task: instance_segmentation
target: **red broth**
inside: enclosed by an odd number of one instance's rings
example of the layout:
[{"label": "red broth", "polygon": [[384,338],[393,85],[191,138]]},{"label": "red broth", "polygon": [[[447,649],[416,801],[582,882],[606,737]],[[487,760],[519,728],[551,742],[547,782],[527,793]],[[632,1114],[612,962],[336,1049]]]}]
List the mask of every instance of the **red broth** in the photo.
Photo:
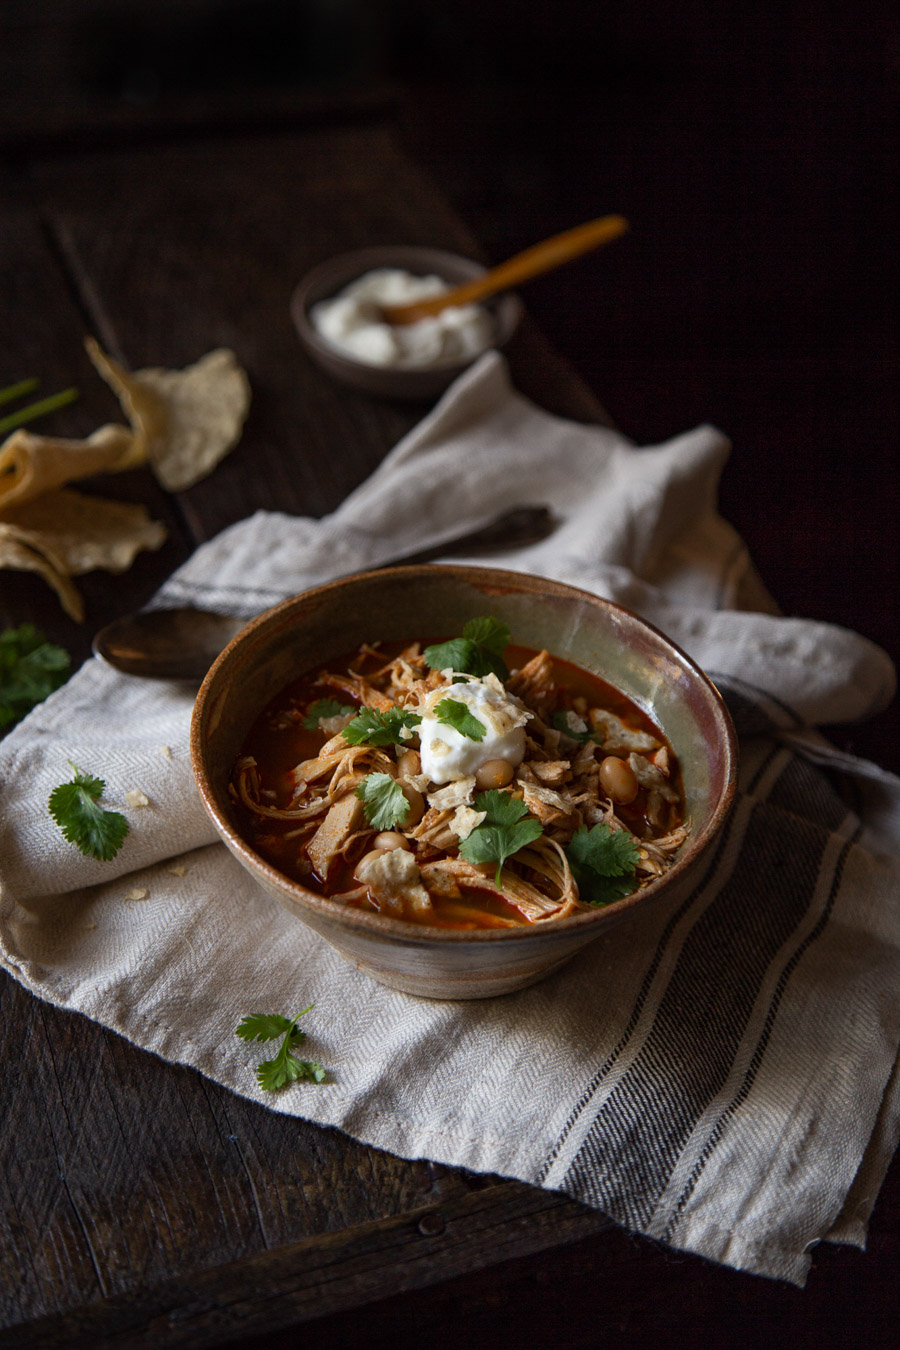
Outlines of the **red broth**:
[{"label": "red broth", "polygon": [[[255,761],[259,802],[271,807],[288,809],[297,792],[292,770],[302,762],[315,759],[330,736],[323,731],[306,729],[302,722],[312,704],[329,697],[348,707],[359,708],[359,699],[328,681],[329,676],[360,668],[360,652],[352,652],[329,661],[327,669],[308,672],[284,688],[261,712],[246,738],[238,764],[248,757]],[[360,887],[353,874],[367,843],[364,838],[330,869],[327,879],[317,874],[306,851],[310,833],[293,820],[262,818],[248,809],[235,793],[234,812],[239,831],[257,852],[285,876],[326,896],[342,895]],[[553,713],[598,708],[614,713],[630,729],[655,737],[669,752],[671,782],[678,788],[679,803],[671,808],[665,830],[676,828],[683,821],[683,798],[676,760],[660,729],[631,699],[603,679],[563,659],[552,657]],[[424,917],[407,913],[403,917],[413,922],[454,929],[505,927],[526,922],[520,910],[492,888],[466,884],[454,898],[432,894],[433,910]],[[662,832],[647,819],[648,791],[641,787],[633,802],[616,806],[616,816],[637,839],[650,839]],[[538,654],[534,650],[511,644],[504,655],[514,673]],[[380,663],[400,654],[400,644],[376,649]],[[353,902],[362,908],[379,909],[370,896]]]}]

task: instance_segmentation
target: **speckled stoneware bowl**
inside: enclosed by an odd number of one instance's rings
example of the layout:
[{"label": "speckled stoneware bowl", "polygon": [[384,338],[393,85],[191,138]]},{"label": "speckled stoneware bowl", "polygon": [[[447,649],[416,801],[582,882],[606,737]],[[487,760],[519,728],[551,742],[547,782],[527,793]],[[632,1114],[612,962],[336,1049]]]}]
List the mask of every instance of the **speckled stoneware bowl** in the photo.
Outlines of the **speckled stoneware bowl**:
[{"label": "speckled stoneware bowl", "polygon": [[[207,675],[196,702],[191,729],[192,764],[202,798],[224,842],[257,882],[292,914],[312,928],[362,971],[380,982],[415,995],[441,999],[485,998],[523,988],[543,978],[611,926],[665,897],[685,897],[708,868],[711,846],[725,823],[735,791],[737,756],[733,727],[718,692],[691,660],[648,624],[614,604],[557,582],[500,570],[454,566],[408,566],[352,576],[315,589],[287,601],[250,623],[228,646]],[[468,618],[489,613],[508,622],[515,642],[549,650],[598,674],[628,694],[664,731],[680,761],[693,834],[666,876],[607,908],[514,929],[459,931],[424,927],[334,903],[282,875],[252,849],[235,828],[228,788],[232,767],[250,727],[262,708],[293,679],[368,640],[430,640],[459,633]]]},{"label": "speckled stoneware bowl", "polygon": [[[331,376],[364,392],[389,399],[426,400],[440,395],[472,361],[421,369],[386,368],[363,363],[341,352],[318,333],[309,318],[310,308],[319,301],[333,297],[348,284],[370,270],[386,267],[403,269],[418,275],[436,274],[453,286],[482,275],[486,269],[471,259],[435,248],[398,245],[373,247],[335,256],[318,265],[305,276],[293,293],[290,309],[301,341],[308,354]],[[515,294],[504,294],[484,303],[494,317],[497,349],[506,346],[519,324],[524,309]]]}]

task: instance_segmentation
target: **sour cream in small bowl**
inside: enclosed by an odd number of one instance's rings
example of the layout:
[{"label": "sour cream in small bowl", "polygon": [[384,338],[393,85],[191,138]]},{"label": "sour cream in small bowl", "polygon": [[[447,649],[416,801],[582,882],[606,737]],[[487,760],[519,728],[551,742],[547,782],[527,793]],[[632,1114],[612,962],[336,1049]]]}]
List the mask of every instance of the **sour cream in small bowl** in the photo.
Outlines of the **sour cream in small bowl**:
[{"label": "sour cream in small bowl", "polygon": [[439,250],[409,245],[366,249],[332,258],[311,271],[295,290],[290,309],[302,343],[311,357],[333,377],[369,393],[389,398],[426,399],[437,396],[485,350],[506,345],[520,322],[523,307],[516,296],[507,294],[483,305],[453,307],[432,318],[401,326],[385,324],[380,315],[381,305],[399,305],[430,297],[482,274],[485,269],[469,259]]}]

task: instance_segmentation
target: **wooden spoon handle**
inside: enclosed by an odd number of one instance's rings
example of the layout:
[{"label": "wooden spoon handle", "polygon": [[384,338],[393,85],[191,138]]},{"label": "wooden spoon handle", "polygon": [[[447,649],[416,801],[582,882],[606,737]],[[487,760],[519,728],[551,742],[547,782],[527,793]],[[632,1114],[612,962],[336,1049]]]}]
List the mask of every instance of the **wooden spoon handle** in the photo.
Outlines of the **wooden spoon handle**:
[{"label": "wooden spoon handle", "polygon": [[434,315],[449,307],[477,302],[499,291],[508,289],[567,262],[622,235],[628,229],[628,222],[620,215],[610,215],[586,223],[557,235],[528,248],[479,277],[433,298],[401,306],[385,306],[382,312],[386,321],[393,324],[406,324]]}]

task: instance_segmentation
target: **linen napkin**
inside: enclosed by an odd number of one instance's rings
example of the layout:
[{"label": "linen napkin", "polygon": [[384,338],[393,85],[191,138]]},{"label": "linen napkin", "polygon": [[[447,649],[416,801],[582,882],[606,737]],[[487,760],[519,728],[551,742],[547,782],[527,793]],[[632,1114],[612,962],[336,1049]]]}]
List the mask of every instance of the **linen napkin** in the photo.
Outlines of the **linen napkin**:
[{"label": "linen napkin", "polygon": [[[194,689],[127,678],[91,660],[0,744],[0,960],[34,995],[94,1018],[137,1044],[279,1111],[339,1128],[376,1147],[555,1188],[604,1211],[629,1229],[738,1268],[803,1284],[814,1244],[824,1238],[864,1245],[867,1219],[900,1131],[897,1055],[900,1041],[900,779],[832,749],[814,727],[874,714],[892,697],[895,673],[886,655],[865,639],[832,625],[777,616],[739,537],[716,512],[716,492],[728,442],[709,426],[641,450],[609,428],[570,424],[535,407],[511,388],[502,357],[483,357],[335,514],[321,521],[258,513],[202,547],[168,582],[157,600],[254,614],[300,589],[475,526],[517,502],[546,501],[561,522],[550,539],[492,561],[571,582],[639,610],[697,659],[725,692],[741,736],[742,764],[738,802],[707,875],[686,901],[633,916],[530,991],[469,1004],[418,1000],[371,982],[264,894],[218,842],[193,786],[186,743]],[[132,831],[113,863],[85,859],[66,843],[46,812],[50,790],[69,776],[68,761],[107,780],[104,802],[126,812]],[[307,1052],[328,1067],[330,1080],[263,1095],[253,1073],[261,1051],[233,1036],[239,1016],[258,1010],[292,1013],[309,1003]]]}]

